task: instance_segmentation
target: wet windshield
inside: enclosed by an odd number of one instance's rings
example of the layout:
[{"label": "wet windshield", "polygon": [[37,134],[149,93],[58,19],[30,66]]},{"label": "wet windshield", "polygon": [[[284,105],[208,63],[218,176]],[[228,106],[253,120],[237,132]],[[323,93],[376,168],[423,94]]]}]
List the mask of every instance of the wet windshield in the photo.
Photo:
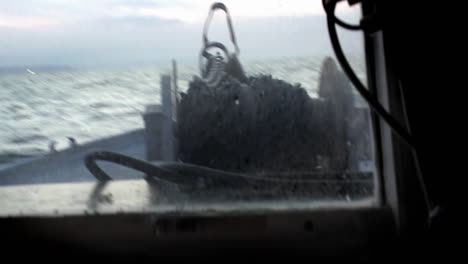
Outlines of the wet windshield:
[{"label": "wet windshield", "polygon": [[[240,186],[242,182],[252,185],[254,191],[265,187],[271,195],[327,197],[351,200],[373,196],[376,182],[370,118],[368,106],[355,91],[335,60],[328,35],[325,13],[321,1],[290,0],[286,1],[226,1],[212,9],[213,1],[120,0],[116,1],[45,1],[35,2],[19,0],[0,2],[0,185],[82,182],[94,182],[99,178],[85,161],[85,156],[98,149],[122,154],[140,160],[159,163],[152,172],[132,169],[115,164],[101,163],[105,173],[114,180],[139,179],[146,175],[171,179],[195,186],[218,186],[225,188]],[[362,81],[366,82],[365,58],[362,33],[339,31],[340,39],[350,62]],[[351,7],[339,4],[337,14],[345,21],[357,23],[361,13],[359,5]],[[288,183],[288,193],[277,189]]]}]

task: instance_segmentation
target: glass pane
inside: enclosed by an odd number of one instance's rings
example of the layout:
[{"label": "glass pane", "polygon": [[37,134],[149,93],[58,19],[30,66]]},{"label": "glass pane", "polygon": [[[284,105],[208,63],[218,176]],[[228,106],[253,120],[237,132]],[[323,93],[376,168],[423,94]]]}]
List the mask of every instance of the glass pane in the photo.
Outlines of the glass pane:
[{"label": "glass pane", "polygon": [[[254,181],[254,197],[343,199],[348,201],[371,197],[374,193],[374,167],[369,110],[338,65],[330,44],[322,2],[293,0],[283,1],[224,1],[230,15],[239,53],[232,41],[225,13],[219,9],[214,13],[207,32],[207,39],[225,45],[227,56],[219,47],[207,49],[203,57],[203,29],[213,1],[149,1],[20,1],[0,2],[0,121],[0,185],[63,182],[96,181],[83,162],[85,153],[98,148],[117,152],[144,160],[160,159],[210,168]],[[362,33],[339,30],[340,39],[350,62],[361,79],[366,82],[365,58]],[[145,173],[105,163],[105,171],[115,179],[138,179]],[[339,4],[336,15],[350,23],[358,23],[361,7]],[[220,188],[238,188],[235,180]],[[163,84],[169,87],[168,100],[164,99]],[[174,126],[167,122],[167,115],[176,122]],[[285,183],[289,191],[280,191]],[[177,69],[175,75],[172,59]]]}]

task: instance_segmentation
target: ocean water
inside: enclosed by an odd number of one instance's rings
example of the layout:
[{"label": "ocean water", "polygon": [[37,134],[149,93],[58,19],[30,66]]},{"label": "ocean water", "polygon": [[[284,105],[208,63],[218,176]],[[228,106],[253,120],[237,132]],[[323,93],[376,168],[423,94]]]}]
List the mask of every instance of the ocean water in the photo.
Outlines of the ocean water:
[{"label": "ocean water", "polygon": [[[81,70],[32,74],[32,73],[0,75],[0,165],[26,157],[42,155],[48,152],[48,143],[53,140],[58,141],[57,150],[68,148],[68,137],[74,137],[79,144],[123,133],[143,127],[142,113],[146,105],[160,102],[160,75],[170,73],[171,69],[168,62],[168,67],[148,67],[112,70],[101,70],[89,71]],[[321,64],[324,57],[282,58],[258,61],[244,61],[243,65],[247,75],[268,74],[294,84],[299,83],[311,97],[316,97]],[[198,65],[178,65],[178,84],[181,92],[187,88],[194,75],[199,75]],[[362,67],[360,76],[364,78]]]}]

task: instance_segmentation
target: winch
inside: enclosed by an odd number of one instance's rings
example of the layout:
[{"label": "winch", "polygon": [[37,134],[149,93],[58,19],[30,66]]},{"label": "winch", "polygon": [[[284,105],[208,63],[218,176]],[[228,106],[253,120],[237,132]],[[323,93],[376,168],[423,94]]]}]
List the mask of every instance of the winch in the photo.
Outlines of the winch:
[{"label": "winch", "polygon": [[[172,131],[161,141],[178,141],[170,147],[175,154],[173,160],[157,161],[150,157],[145,161],[108,151],[99,151],[87,154],[85,164],[95,177],[103,181],[112,179],[96,163],[97,159],[114,162],[146,173],[148,178],[172,182],[180,185],[206,188],[210,186],[247,186],[274,190],[273,186],[282,186],[290,190],[297,190],[298,186],[308,191],[317,190],[317,181],[325,183],[329,192],[338,185],[343,187],[342,180],[364,181],[364,185],[356,189],[372,192],[372,173],[360,166],[371,159],[369,115],[367,109],[356,106],[351,86],[332,58],[328,57],[323,62],[317,98],[310,97],[300,84],[292,84],[268,75],[260,74],[249,76],[245,74],[239,58],[240,51],[227,7],[221,3],[216,3],[211,6],[204,28],[202,47],[200,54],[200,76],[195,76],[185,93],[180,93],[180,99],[165,101],[176,104],[167,120],[160,124],[163,131]],[[224,44],[209,40],[207,34],[211,19],[216,10],[225,11],[231,40],[236,51],[230,52]],[[147,137],[157,136],[150,133]],[[216,49],[216,53],[209,52]]]}]

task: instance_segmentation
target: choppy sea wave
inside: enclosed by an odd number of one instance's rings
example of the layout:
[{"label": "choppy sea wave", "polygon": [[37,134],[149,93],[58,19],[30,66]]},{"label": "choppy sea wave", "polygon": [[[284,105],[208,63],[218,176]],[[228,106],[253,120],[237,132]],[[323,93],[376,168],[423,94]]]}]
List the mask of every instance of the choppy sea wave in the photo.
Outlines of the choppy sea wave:
[{"label": "choppy sea wave", "polygon": [[[0,75],[0,164],[10,162],[27,157],[48,153],[48,143],[52,140],[57,141],[59,150],[67,147],[67,137],[75,137],[79,144],[107,137],[143,127],[142,113],[146,105],[160,102],[159,89],[160,75],[171,72],[169,67],[146,67],[123,70],[79,71],[68,71],[31,74],[32,73]],[[324,57],[312,57],[308,58],[287,58],[244,62],[246,74],[251,75],[262,73],[294,83],[299,83],[312,96],[316,96],[321,63]],[[193,76],[199,74],[197,66],[181,64],[178,68],[178,85],[182,91],[186,89]]]}]

